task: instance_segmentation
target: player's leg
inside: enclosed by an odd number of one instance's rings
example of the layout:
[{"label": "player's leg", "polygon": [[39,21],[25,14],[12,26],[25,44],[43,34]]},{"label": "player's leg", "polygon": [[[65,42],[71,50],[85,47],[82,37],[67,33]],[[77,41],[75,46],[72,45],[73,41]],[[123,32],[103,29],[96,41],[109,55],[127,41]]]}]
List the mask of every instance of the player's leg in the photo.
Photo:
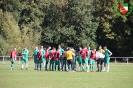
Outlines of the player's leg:
[{"label": "player's leg", "polygon": [[42,65],[43,61],[41,60],[39,61],[40,67],[40,72],[42,69]]},{"label": "player's leg", "polygon": [[108,57],[107,60],[107,72],[109,72],[109,68],[110,66],[109,65],[110,61],[110,57]]},{"label": "player's leg", "polygon": [[70,71],[70,62],[71,64],[70,60],[67,60],[68,72]]},{"label": "player's leg", "polygon": [[74,64],[73,62],[74,66],[74,71],[76,71],[76,57],[74,57]]},{"label": "player's leg", "polygon": [[55,63],[54,68],[56,72],[56,70],[57,60],[55,60]]},{"label": "player's leg", "polygon": [[[58,64],[58,71],[60,71],[60,65],[62,65],[62,62],[60,62],[60,60],[57,61],[57,64]],[[60,63],[61,63],[61,64]]]},{"label": "player's leg", "polygon": [[86,68],[86,72],[89,72],[88,62],[88,58],[85,59]]},{"label": "player's leg", "polygon": [[28,59],[25,60],[26,66],[26,70],[28,70]]},{"label": "player's leg", "polygon": [[42,60],[42,64],[41,62],[42,68],[43,66],[45,71],[45,61],[43,57]]},{"label": "player's leg", "polygon": [[37,60],[37,69],[38,71],[39,64],[39,60]]},{"label": "player's leg", "polygon": [[71,69],[74,73],[75,71],[75,64],[74,60],[75,59],[71,60],[71,65],[72,69]]},{"label": "player's leg", "polygon": [[48,66],[49,58],[46,58],[45,70],[48,71],[47,66]]},{"label": "player's leg", "polygon": [[65,61],[64,59],[62,62],[62,68],[61,66],[62,69],[60,70],[64,71]]},{"label": "player's leg", "polygon": [[60,67],[59,67],[61,71],[62,67],[61,69],[63,61],[62,56],[61,54],[59,62],[59,64]]},{"label": "player's leg", "polygon": [[94,73],[94,66],[95,60],[92,60],[92,70]]},{"label": "player's leg", "polygon": [[72,70],[73,72],[74,70],[74,58],[71,62]]},{"label": "player's leg", "polygon": [[85,59],[82,59],[82,72],[84,72],[84,69]]},{"label": "player's leg", "polygon": [[102,65],[104,61],[104,58],[101,58],[100,67],[100,73],[102,70]]},{"label": "player's leg", "polygon": [[52,71],[54,71],[54,61],[52,61]]},{"label": "player's leg", "polygon": [[82,59],[80,55],[78,58],[78,62],[79,66],[78,71],[81,71],[82,61]]},{"label": "player's leg", "polygon": [[23,70],[24,66],[25,59],[22,59],[22,63],[21,70]]},{"label": "player's leg", "polygon": [[50,59],[49,70],[50,72],[51,70],[52,61]]},{"label": "player's leg", "polygon": [[36,70],[37,69],[38,59],[37,61],[37,57],[38,56],[34,57],[35,69]]},{"label": "player's leg", "polygon": [[97,72],[100,72],[100,68],[101,58],[97,59],[97,70],[98,68]]},{"label": "player's leg", "polygon": [[11,70],[14,70],[14,62],[12,58],[10,58],[11,64]]},{"label": "player's leg", "polygon": [[107,70],[106,69],[107,58],[104,58],[104,66],[103,71]]},{"label": "player's leg", "polygon": [[34,70],[36,70],[36,57],[34,55]]},{"label": "player's leg", "polygon": [[64,61],[64,70],[67,71],[66,67],[67,69],[66,64],[67,63],[65,59]]},{"label": "player's leg", "polygon": [[88,57],[88,72],[90,69],[90,57]]},{"label": "player's leg", "polygon": [[93,62],[90,58],[90,72],[92,72],[93,68],[92,64],[93,66],[92,62],[93,64]]}]

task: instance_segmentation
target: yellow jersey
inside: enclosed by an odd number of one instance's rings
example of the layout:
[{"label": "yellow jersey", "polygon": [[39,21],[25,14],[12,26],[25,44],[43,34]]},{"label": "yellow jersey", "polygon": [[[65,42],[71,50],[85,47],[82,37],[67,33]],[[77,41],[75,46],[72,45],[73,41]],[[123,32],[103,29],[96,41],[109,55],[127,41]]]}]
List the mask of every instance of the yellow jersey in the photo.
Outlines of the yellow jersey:
[{"label": "yellow jersey", "polygon": [[71,51],[67,51],[66,54],[66,59],[69,60],[73,59],[73,55],[74,56],[76,55]]},{"label": "yellow jersey", "polygon": [[100,49],[97,51],[103,54],[105,51],[102,49]]}]

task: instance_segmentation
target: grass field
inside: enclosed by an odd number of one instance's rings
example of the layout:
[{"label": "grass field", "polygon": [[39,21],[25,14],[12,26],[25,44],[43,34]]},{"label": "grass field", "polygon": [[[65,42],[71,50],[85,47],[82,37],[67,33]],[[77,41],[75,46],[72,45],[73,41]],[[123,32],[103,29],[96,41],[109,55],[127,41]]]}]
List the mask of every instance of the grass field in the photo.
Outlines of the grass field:
[{"label": "grass field", "polygon": [[[30,61],[29,64],[29,69],[27,70],[20,70],[21,66],[22,65],[17,63],[19,62],[16,62],[15,66],[15,70],[11,71],[10,68],[10,63],[11,62],[7,61],[3,65],[1,61],[0,64],[0,88],[133,88],[133,64],[123,64],[119,63],[117,64],[111,63],[110,66],[110,72],[100,72],[102,73],[95,72],[91,73],[93,72],[86,73],[88,72],[63,72],[57,71],[53,72],[47,71],[37,71],[33,70],[34,68],[34,66],[33,61]],[[96,67],[95,65],[95,69],[96,71]]]}]

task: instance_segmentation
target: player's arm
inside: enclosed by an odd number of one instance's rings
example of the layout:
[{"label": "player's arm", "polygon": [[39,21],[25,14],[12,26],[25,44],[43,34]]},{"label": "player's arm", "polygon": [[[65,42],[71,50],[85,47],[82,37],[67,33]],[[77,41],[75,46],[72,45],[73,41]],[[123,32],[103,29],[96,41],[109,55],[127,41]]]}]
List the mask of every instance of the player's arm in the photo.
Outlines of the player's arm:
[{"label": "player's arm", "polygon": [[111,50],[110,52],[109,50],[109,56],[113,55],[112,54]]},{"label": "player's arm", "polygon": [[105,52],[102,48],[102,54],[106,53]]},{"label": "player's arm", "polygon": [[82,51],[79,51],[79,55],[83,54],[82,53]]},{"label": "player's arm", "polygon": [[25,55],[25,53],[26,52],[22,51],[22,55]]},{"label": "player's arm", "polygon": [[28,54],[29,53],[28,49],[25,54]]},{"label": "player's arm", "polygon": [[14,59],[16,60],[17,54],[15,51],[15,55]]},{"label": "player's arm", "polygon": [[72,52],[72,56],[75,56],[75,53]]},{"label": "player's arm", "polygon": [[86,50],[86,54],[88,58],[88,50]]},{"label": "player's arm", "polygon": [[12,54],[12,58],[14,62],[15,56],[15,54],[13,50],[11,54]]}]

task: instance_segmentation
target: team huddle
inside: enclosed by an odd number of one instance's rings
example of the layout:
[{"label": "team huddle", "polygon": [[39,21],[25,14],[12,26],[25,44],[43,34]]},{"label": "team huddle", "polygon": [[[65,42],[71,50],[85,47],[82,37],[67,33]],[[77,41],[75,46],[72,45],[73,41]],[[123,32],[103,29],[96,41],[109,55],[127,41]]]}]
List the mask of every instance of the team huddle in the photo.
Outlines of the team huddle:
[{"label": "team huddle", "polygon": [[[90,72],[94,72],[94,68],[95,60],[97,63],[97,72],[100,72],[105,71],[109,72],[109,69],[110,57],[112,54],[110,50],[109,51],[105,45],[102,50],[102,46],[99,46],[99,48],[96,52],[96,49],[91,50],[89,46],[87,47],[79,47],[79,49],[77,52],[74,48],[70,47],[67,47],[65,50],[61,48],[60,44],[57,49],[53,47],[52,50],[50,46],[45,50],[44,50],[42,45],[39,50],[38,47],[35,47],[35,50],[33,51],[33,55],[35,66],[34,70],[43,70],[43,67],[45,71],[57,71],[55,70],[62,71],[66,71],[70,72],[70,71],[74,72],[76,71],[85,72],[83,71]],[[25,69],[24,68],[24,62],[26,65],[26,69],[28,69],[28,56],[29,50],[25,47],[22,51],[22,65],[21,70]],[[16,49],[15,47],[11,53],[10,57],[11,65],[11,70],[14,70],[14,60],[16,57]],[[104,62],[104,66],[102,66],[103,64]]]}]

